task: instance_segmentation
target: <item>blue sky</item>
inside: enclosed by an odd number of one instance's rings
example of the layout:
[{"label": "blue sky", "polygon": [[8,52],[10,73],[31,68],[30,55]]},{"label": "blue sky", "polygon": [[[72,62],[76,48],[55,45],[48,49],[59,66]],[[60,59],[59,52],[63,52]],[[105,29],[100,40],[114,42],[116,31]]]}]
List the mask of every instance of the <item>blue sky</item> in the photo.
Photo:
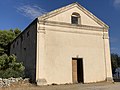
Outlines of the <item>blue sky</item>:
[{"label": "blue sky", "polygon": [[53,10],[72,3],[74,2],[78,2],[79,3],[95,15],[100,19],[110,26],[110,38],[111,48],[111,52],[120,54],[120,0],[2,0],[0,3],[0,30],[11,29],[9,28],[15,29],[13,28],[18,28],[22,30],[26,27],[38,16],[42,15],[44,13],[49,12]]}]

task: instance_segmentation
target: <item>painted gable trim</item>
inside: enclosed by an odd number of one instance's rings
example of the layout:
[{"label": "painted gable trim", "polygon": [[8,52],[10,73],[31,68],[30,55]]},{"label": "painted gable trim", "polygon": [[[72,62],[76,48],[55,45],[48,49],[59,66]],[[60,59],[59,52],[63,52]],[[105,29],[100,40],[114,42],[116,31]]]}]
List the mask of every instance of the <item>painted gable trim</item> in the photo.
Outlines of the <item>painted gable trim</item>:
[{"label": "painted gable trim", "polygon": [[73,9],[71,8],[76,7],[86,14],[88,16],[97,23],[107,29],[109,29],[109,26],[99,19],[94,15],[82,6],[78,3],[76,2],[74,3],[73,3],[69,5],[63,7],[50,12],[39,17],[37,18],[40,20],[45,20],[49,18],[59,14],[68,10]]}]

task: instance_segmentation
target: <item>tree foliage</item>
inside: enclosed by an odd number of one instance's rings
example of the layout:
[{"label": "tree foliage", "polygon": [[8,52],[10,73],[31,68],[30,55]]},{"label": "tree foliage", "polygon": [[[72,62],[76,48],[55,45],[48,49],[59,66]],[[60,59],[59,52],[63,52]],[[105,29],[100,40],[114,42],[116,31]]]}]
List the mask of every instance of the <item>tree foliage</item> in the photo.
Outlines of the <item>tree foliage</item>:
[{"label": "tree foliage", "polygon": [[12,31],[15,35],[16,37],[22,32],[17,28],[16,28],[13,30]]},{"label": "tree foliage", "polygon": [[7,53],[8,54],[9,47],[8,44],[13,41],[13,38],[14,40],[16,36],[17,37],[20,33],[21,31],[17,28],[13,30],[12,29],[8,30],[0,30],[0,55],[4,55],[2,54]]},{"label": "tree foliage", "polygon": [[111,54],[111,58],[112,70],[113,74],[115,74],[115,72],[116,68],[120,67],[120,58],[118,54],[111,53],[113,54]]},{"label": "tree foliage", "polygon": [[7,54],[3,54],[5,55],[0,56],[0,78],[5,78],[16,77],[14,78],[19,77],[23,77],[24,75],[24,70],[25,68],[22,63],[18,63],[16,59],[16,57],[17,56],[13,55],[8,56]]},{"label": "tree foliage", "polygon": [[20,77],[24,76],[24,70],[25,68],[22,63],[18,63],[16,60],[16,59],[15,55],[12,55],[8,56],[9,48],[9,43],[11,43],[21,32],[17,27],[16,29],[12,30],[14,29],[6,30],[0,30],[0,78],[4,78],[15,77]]}]

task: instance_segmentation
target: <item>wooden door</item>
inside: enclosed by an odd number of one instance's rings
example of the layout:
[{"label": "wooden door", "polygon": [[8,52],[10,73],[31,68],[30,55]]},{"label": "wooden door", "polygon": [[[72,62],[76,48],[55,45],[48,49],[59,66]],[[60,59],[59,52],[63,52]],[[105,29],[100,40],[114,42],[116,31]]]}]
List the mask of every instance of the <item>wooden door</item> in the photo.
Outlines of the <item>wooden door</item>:
[{"label": "wooden door", "polygon": [[83,77],[83,59],[80,59],[76,58],[78,59],[73,59],[72,62],[72,77],[73,83],[83,83],[84,82]]},{"label": "wooden door", "polygon": [[72,77],[73,83],[78,83],[77,76],[77,60],[72,60]]}]

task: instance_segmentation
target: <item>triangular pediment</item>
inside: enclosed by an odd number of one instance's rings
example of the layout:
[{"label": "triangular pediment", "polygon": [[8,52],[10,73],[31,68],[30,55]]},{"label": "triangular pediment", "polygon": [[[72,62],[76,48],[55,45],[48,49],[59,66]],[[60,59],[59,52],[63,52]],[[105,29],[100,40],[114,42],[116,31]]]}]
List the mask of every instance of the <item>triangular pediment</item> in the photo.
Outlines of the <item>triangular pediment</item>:
[{"label": "triangular pediment", "polygon": [[81,17],[81,23],[82,25],[93,26],[107,28],[109,28],[109,26],[104,23],[104,22],[99,19],[94,15],[78,3],[73,3],[71,4],[66,6],[59,9],[57,9],[53,11],[43,15],[39,17],[38,16],[39,20],[53,21],[58,22],[71,23],[71,18],[70,18],[72,13],[75,12],[79,13]]}]

